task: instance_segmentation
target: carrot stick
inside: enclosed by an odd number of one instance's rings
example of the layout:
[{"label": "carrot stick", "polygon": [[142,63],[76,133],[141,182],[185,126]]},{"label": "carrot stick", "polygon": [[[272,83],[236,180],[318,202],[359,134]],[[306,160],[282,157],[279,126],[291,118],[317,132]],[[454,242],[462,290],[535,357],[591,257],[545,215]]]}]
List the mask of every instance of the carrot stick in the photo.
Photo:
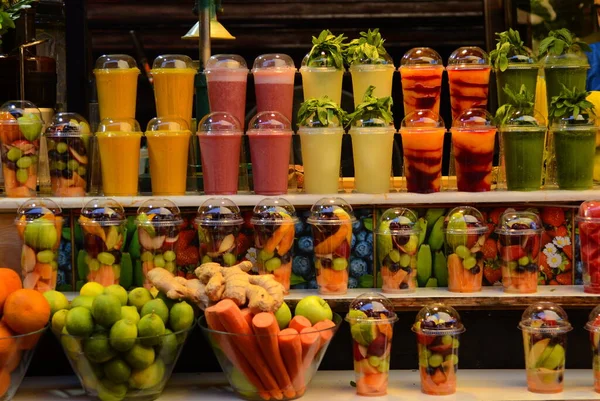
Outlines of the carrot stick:
[{"label": "carrot stick", "polygon": [[262,351],[263,356],[273,372],[276,372],[275,377],[279,385],[279,388],[283,390],[285,397],[292,398],[296,396],[289,376],[280,353],[278,340],[279,326],[273,314],[263,312],[255,315],[252,320],[252,325],[256,336],[257,342]]},{"label": "carrot stick", "polygon": [[313,328],[319,332],[321,338],[320,343],[320,349],[324,346],[330,341],[334,334],[333,328],[336,326],[334,322],[328,319],[327,319],[314,324]]},{"label": "carrot stick", "polygon": [[288,328],[292,328],[296,330],[299,334],[304,328],[310,328],[312,325],[309,319],[305,317],[300,315],[296,315],[290,322],[288,326]]},{"label": "carrot stick", "polygon": [[302,348],[303,367],[305,371],[311,366],[313,360],[319,349],[320,345],[320,334],[314,328],[310,327],[308,328],[304,328],[300,333],[300,337]]},{"label": "carrot stick", "polygon": [[251,361],[254,368],[264,385],[264,388],[268,390],[274,398],[281,400],[283,395],[269,367],[262,356],[260,349],[256,341],[251,328],[243,316],[238,306],[231,299],[224,299],[215,305],[215,311],[220,320],[227,332],[241,334],[236,340],[236,345],[248,361]]},{"label": "carrot stick", "polygon": [[252,313],[249,308],[243,308],[245,309],[241,309],[241,311],[242,315],[250,327],[252,327],[252,320],[254,315]]},{"label": "carrot stick", "polygon": [[305,383],[302,356],[302,344],[297,331],[291,328],[288,328],[281,331],[278,337],[281,354],[285,365],[292,382],[294,388],[297,392],[297,396],[303,394],[305,390]]}]

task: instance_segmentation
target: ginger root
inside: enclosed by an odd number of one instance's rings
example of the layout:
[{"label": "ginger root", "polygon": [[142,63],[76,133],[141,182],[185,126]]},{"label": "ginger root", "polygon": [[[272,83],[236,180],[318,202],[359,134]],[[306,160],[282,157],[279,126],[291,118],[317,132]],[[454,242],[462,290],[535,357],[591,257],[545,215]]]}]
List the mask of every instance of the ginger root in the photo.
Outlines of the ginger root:
[{"label": "ginger root", "polygon": [[206,293],[204,284],[197,279],[187,280],[181,277],[177,277],[165,269],[157,267],[148,271],[147,278],[159,291],[165,294],[170,299],[178,300],[185,299],[197,305],[203,310],[208,306],[210,301]]}]

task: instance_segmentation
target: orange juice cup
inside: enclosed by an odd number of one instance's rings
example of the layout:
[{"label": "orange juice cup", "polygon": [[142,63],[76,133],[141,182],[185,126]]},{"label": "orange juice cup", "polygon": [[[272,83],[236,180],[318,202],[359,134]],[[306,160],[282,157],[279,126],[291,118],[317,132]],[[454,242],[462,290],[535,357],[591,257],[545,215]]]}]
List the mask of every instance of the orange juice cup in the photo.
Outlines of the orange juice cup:
[{"label": "orange juice cup", "polygon": [[393,325],[398,319],[394,311],[393,303],[383,295],[373,292],[358,295],[350,305],[349,312],[346,317],[351,329],[356,389],[358,395],[365,396],[381,396],[387,394],[387,388],[389,376],[393,331]]},{"label": "orange juice cup", "polygon": [[594,390],[600,394],[600,306],[596,306],[589,315],[589,319],[585,327],[589,331],[590,335],[590,342],[592,351],[593,363],[594,385]]},{"label": "orange juice cup", "polygon": [[439,114],[442,77],[444,70],[442,59],[436,51],[427,47],[412,48],[403,56],[399,70],[401,76],[404,106],[404,114],[407,115],[416,110],[420,110],[427,109]]},{"label": "orange juice cup", "polygon": [[481,291],[483,274],[483,254],[481,250],[485,241],[485,234],[488,230],[482,215],[477,209],[469,206],[461,206],[453,209],[448,213],[444,221],[444,227],[448,274],[448,289],[452,292],[476,292]]},{"label": "orange juice cup", "polygon": [[283,198],[265,198],[254,207],[254,214],[251,221],[255,229],[255,244],[257,255],[257,265],[259,274],[273,274],[276,280],[283,285],[285,292],[289,293],[292,269],[293,249],[295,234],[295,224],[298,220],[294,206]]},{"label": "orange juice cup", "polygon": [[139,162],[140,156],[140,145],[142,133],[138,123],[133,119],[105,119],[100,122],[96,135],[100,156],[104,195],[111,196],[135,196],[138,192]]},{"label": "orange juice cup", "polygon": [[486,108],[488,100],[489,82],[491,67],[489,63],[489,57],[485,51],[477,47],[469,46],[471,47],[462,47],[454,51],[450,56],[447,67],[450,92],[452,115],[453,121],[464,111],[471,108]]},{"label": "orange juice cup", "polygon": [[257,108],[257,112],[271,112],[275,111],[281,113],[290,121],[292,121],[294,82],[296,71],[294,63],[290,56],[283,54],[266,54],[258,56],[255,60],[252,71],[254,78]]},{"label": "orange juice cup", "polygon": [[198,227],[198,231],[200,246],[200,253],[201,263],[215,262],[223,266],[232,266],[238,264],[238,235],[244,221],[239,208],[234,202],[227,198],[208,198],[198,209],[194,224]]},{"label": "orange juice cup", "polygon": [[558,393],[563,391],[567,342],[567,334],[572,328],[565,311],[559,306],[550,302],[538,302],[527,308],[523,314],[519,327],[522,331],[523,337],[528,390],[535,393]]},{"label": "orange juice cup", "polygon": [[238,119],[242,129],[244,128],[245,119],[246,97],[247,82],[249,70],[245,61],[241,56],[232,54],[218,54],[211,57],[208,61],[205,69],[210,107],[211,112],[226,112],[232,114]]},{"label": "orange juice cup", "polygon": [[135,59],[128,55],[118,54],[114,55],[102,55],[96,62],[95,68],[93,72],[95,76],[98,98],[100,119],[110,118],[115,119],[125,118],[126,119],[134,119],[136,110],[137,86],[138,77],[140,73],[136,63]]},{"label": "orange juice cup", "polygon": [[314,259],[317,285],[321,294],[345,294],[348,288],[349,268],[349,261],[351,250],[352,224],[356,219],[350,205],[343,198],[336,197],[332,198],[322,198],[313,205],[307,223],[312,226],[314,249]]},{"label": "orange juice cup", "polygon": [[408,192],[425,193],[439,192],[441,189],[443,148],[444,136],[446,131],[444,122],[436,112],[429,110],[417,110],[407,115],[402,122],[400,130],[402,141],[404,160],[404,172]]},{"label": "orange juice cup", "polygon": [[192,67],[192,60],[188,56],[182,55],[161,55],[154,60],[152,69],[150,72],[153,78],[154,91],[155,97],[157,116],[161,118],[164,117],[174,117],[179,118],[185,121],[187,126],[189,126],[192,118],[192,107],[194,91],[194,78],[196,74],[196,70]]},{"label": "orange juice cup", "polygon": [[459,315],[454,308],[441,303],[434,303],[423,307],[416,317],[412,330],[416,335],[419,360],[419,370],[421,381],[421,391],[426,394],[433,395],[447,395],[456,393],[456,376],[458,368],[458,361],[459,337],[465,330]]}]

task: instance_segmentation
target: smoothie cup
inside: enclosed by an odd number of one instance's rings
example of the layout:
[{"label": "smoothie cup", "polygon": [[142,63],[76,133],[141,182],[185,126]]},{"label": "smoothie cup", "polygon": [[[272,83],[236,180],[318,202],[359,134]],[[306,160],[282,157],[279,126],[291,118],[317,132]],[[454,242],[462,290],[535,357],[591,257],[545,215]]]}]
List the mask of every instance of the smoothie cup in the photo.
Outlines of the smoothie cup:
[{"label": "smoothie cup", "polygon": [[361,396],[382,396],[387,394],[394,323],[398,320],[392,302],[382,294],[374,292],[368,292],[360,295],[354,299],[350,306],[346,319],[350,326],[352,343],[356,389],[357,394]]},{"label": "smoothie cup", "polygon": [[78,221],[82,229],[84,237],[85,266],[86,268],[84,272],[79,271],[80,279],[84,279],[88,282],[96,282],[106,287],[115,284],[120,284],[126,289],[132,286],[133,270],[131,258],[128,253],[124,254],[122,251],[127,235],[125,230],[126,218],[124,209],[118,202],[111,198],[97,198],[91,200],[82,208]]},{"label": "smoothie cup", "polygon": [[466,110],[472,108],[486,108],[488,100],[489,80],[491,70],[488,55],[485,51],[477,47],[470,46],[468,47],[462,47],[454,51],[449,58],[448,65],[446,69],[448,73],[452,114],[453,121],[455,120]]},{"label": "smoothie cup", "polygon": [[206,116],[199,122],[197,135],[200,143],[204,184],[204,192],[209,195],[218,194],[236,194],[238,189],[239,163],[243,130],[238,119],[232,114],[224,112],[215,112]]},{"label": "smoothie cup", "polygon": [[519,327],[522,331],[524,347],[528,390],[535,393],[558,393],[563,391],[567,334],[572,328],[565,311],[559,306],[550,302],[538,302],[527,308],[523,314]]},{"label": "smoothie cup", "polygon": [[440,110],[440,101],[442,78],[444,70],[442,59],[436,51],[427,47],[412,48],[403,56],[399,70],[401,77],[403,94],[404,110],[405,116],[416,110],[420,110],[427,109],[439,114]]},{"label": "smoothie cup", "polygon": [[391,208],[382,213],[378,227],[375,232],[376,240],[377,259],[380,264],[381,273],[383,282],[382,289],[384,293],[395,293],[414,292],[417,287],[417,253],[421,231],[416,224],[418,218],[412,210],[404,208]]},{"label": "smoothie cup", "polygon": [[140,127],[136,120],[130,119],[104,119],[100,123],[95,134],[100,155],[103,189],[106,196],[135,196],[138,192],[139,162],[140,156],[140,145],[142,134]]},{"label": "smoothie cup", "polygon": [[99,111],[101,121],[107,118],[114,119],[134,119],[136,111],[137,83],[140,72],[137,66],[135,59],[128,55],[120,54],[114,55],[102,55],[96,62],[93,72],[95,76],[98,95]]},{"label": "smoothie cup", "polygon": [[194,92],[194,79],[197,71],[193,68],[191,58],[184,55],[160,55],[154,61],[150,74],[152,74],[157,114],[158,118],[167,117],[174,117],[179,118],[185,121],[187,126],[190,125],[192,117],[192,107]]},{"label": "smoothie cup", "polygon": [[538,277],[540,270],[538,260],[541,249],[541,238],[543,227],[540,218],[536,213],[525,211],[507,211],[501,215],[499,227],[495,230],[498,235],[500,263],[504,292],[523,294],[537,292]]},{"label": "smoothie cup", "polygon": [[38,199],[27,199],[18,210],[15,222],[18,234],[23,242],[21,254],[21,276],[23,280],[23,288],[36,290],[42,293],[56,288],[58,269],[58,250],[61,238],[63,223],[62,210],[56,203],[49,199],[42,198]]},{"label": "smoothie cup", "polygon": [[537,91],[537,83],[540,66],[533,58],[526,56],[516,55],[509,58],[508,67],[503,72],[499,69],[495,69],[496,80],[498,99],[498,103],[500,106],[510,102],[508,96],[503,89],[507,87],[515,93],[518,93],[523,84],[526,88],[528,93],[534,94],[534,102],[535,102]]},{"label": "smoothie cup", "polygon": [[200,255],[202,264],[213,262],[218,263],[222,266],[232,266],[238,263],[238,255],[237,251],[238,239],[238,235],[244,221],[239,208],[234,202],[227,198],[209,198],[199,207],[195,221],[198,228],[198,232],[200,244]]},{"label": "smoothie cup", "polygon": [[309,65],[309,55],[307,54],[302,61],[300,71],[302,78],[304,101],[313,98],[320,98],[326,96],[335,103],[341,104],[342,88],[342,84],[344,69],[337,69],[325,52],[321,52],[320,57],[313,57]]},{"label": "smoothie cup", "polygon": [[576,218],[579,230],[580,246],[580,255],[583,267],[583,273],[582,271],[584,291],[590,293],[600,294],[600,201],[586,201],[580,205],[578,214]]},{"label": "smoothie cup", "polygon": [[352,224],[356,219],[350,205],[344,199],[337,197],[331,198],[322,198],[312,206],[307,223],[311,225],[314,245],[314,261],[316,272],[316,280],[320,294],[345,294],[348,288],[349,268],[349,260],[351,251],[352,229]]},{"label": "smoothie cup", "polygon": [[247,133],[249,141],[252,165],[254,193],[264,195],[286,194],[288,187],[288,174],[290,163],[290,152],[293,132],[289,121],[282,113],[269,111],[259,113],[249,121]]},{"label": "smoothie cup", "polygon": [[353,89],[354,103],[355,108],[363,101],[363,97],[370,85],[375,86],[372,96],[380,98],[383,97],[390,97],[392,93],[392,86],[393,76],[395,69],[393,62],[388,53],[374,60],[368,60],[360,61],[350,66],[349,71],[351,72]]},{"label": "smoothie cup", "polygon": [[188,153],[191,133],[185,120],[177,117],[162,117],[152,119],[148,124],[145,134],[147,142],[149,159],[152,190],[152,195],[185,195],[188,161]]},{"label": "smoothie cup", "polygon": [[400,133],[402,138],[402,142],[404,162],[404,172],[408,192],[425,193],[439,192],[441,189],[443,150],[444,138],[446,130],[444,121],[437,113],[431,110],[417,110],[407,115],[401,123]]},{"label": "smoothie cup", "polygon": [[294,82],[296,71],[294,63],[290,56],[283,54],[265,54],[257,57],[254,62],[252,71],[254,78],[257,108],[257,113],[266,112],[278,112],[284,115],[288,121],[292,121]]},{"label": "smoothie cup", "polygon": [[231,114],[237,118],[243,130],[245,119],[246,97],[247,80],[249,71],[245,61],[241,56],[232,54],[218,54],[211,57],[206,64],[205,71],[208,88],[209,103],[211,112],[226,112]]},{"label": "smoothie cup", "polygon": [[48,151],[48,163],[52,192],[53,196],[66,197],[83,197],[86,193],[89,173],[91,172],[90,165],[90,128],[88,122],[77,113],[57,113],[46,130],[44,134]]},{"label": "smoothie cup", "polygon": [[411,330],[416,334],[419,362],[419,370],[421,381],[421,391],[426,394],[433,395],[447,395],[456,393],[456,376],[458,368],[459,335],[464,332],[465,328],[457,311],[453,308],[441,303],[432,303],[420,309]]},{"label": "smoothie cup", "polygon": [[453,209],[445,216],[443,232],[444,232],[448,272],[448,289],[452,292],[468,293],[481,291],[483,274],[483,255],[482,248],[486,239],[485,234],[488,230],[482,215],[477,209],[469,206],[461,206]]},{"label": "smoothie cup", "polygon": [[492,116],[484,109],[467,109],[454,120],[451,130],[452,136],[452,148],[454,157],[457,181],[457,187],[459,191],[474,192],[490,191],[492,182],[492,170],[496,132]]},{"label": "smoothie cup", "polygon": [[295,234],[295,224],[298,220],[293,205],[283,198],[265,198],[254,207],[253,216],[251,220],[255,230],[255,246],[257,254],[257,265],[259,274],[273,274],[276,281],[282,284],[287,294],[290,288],[290,280],[292,271],[293,249]]},{"label": "smoothie cup", "polygon": [[547,55],[543,61],[546,85],[547,101],[548,108],[551,104],[552,98],[559,95],[563,89],[563,84],[571,91],[574,87],[583,92],[586,88],[587,71],[590,67],[587,57],[584,53],[567,53],[559,56],[553,55]]},{"label": "smoothie cup", "polygon": [[600,306],[596,306],[589,315],[589,319],[584,328],[590,332],[590,339],[592,354],[594,381],[594,390],[600,394]]},{"label": "smoothie cup", "polygon": [[532,191],[539,190],[542,184],[545,145],[546,141],[546,122],[538,112],[528,113],[516,110],[500,128],[501,146],[503,158],[501,160],[505,172],[507,189],[511,191]]},{"label": "smoothie cup", "polygon": [[36,190],[38,178],[38,169],[40,138],[44,122],[41,113],[37,107],[30,102],[16,100],[4,103],[0,108],[0,154],[2,162],[2,169],[5,190],[8,197],[26,197],[36,196]]},{"label": "smoothie cup", "polygon": [[137,276],[141,278],[142,283],[136,283],[136,287],[142,285],[148,289],[152,289],[152,283],[147,279],[147,275],[150,270],[160,267],[176,275],[178,271],[177,260],[178,244],[180,229],[184,222],[179,209],[173,202],[167,199],[160,199],[156,198],[147,200],[140,205],[137,211],[136,222],[140,247],[141,272],[136,272]]}]

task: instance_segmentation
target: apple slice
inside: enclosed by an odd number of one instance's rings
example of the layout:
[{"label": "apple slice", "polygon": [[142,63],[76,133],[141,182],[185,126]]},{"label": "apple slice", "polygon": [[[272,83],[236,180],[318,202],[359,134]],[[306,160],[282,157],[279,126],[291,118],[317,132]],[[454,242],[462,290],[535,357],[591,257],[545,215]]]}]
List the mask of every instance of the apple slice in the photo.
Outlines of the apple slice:
[{"label": "apple slice", "polygon": [[223,254],[227,252],[235,246],[235,238],[233,234],[228,234],[228,235],[224,237],[218,249],[218,254]]},{"label": "apple slice", "polygon": [[26,245],[23,245],[21,259],[21,267],[24,274],[25,275],[33,271],[35,267],[37,260],[35,251],[30,247]]},{"label": "apple slice", "polygon": [[71,147],[69,147],[69,150],[71,154],[75,159],[78,163],[86,165],[88,164],[88,160],[87,156],[83,155],[80,155],[76,150]]},{"label": "apple slice", "polygon": [[148,250],[157,250],[161,248],[165,240],[165,236],[157,236],[153,238],[143,229],[138,230],[138,235],[139,241],[142,246],[143,247]]}]

